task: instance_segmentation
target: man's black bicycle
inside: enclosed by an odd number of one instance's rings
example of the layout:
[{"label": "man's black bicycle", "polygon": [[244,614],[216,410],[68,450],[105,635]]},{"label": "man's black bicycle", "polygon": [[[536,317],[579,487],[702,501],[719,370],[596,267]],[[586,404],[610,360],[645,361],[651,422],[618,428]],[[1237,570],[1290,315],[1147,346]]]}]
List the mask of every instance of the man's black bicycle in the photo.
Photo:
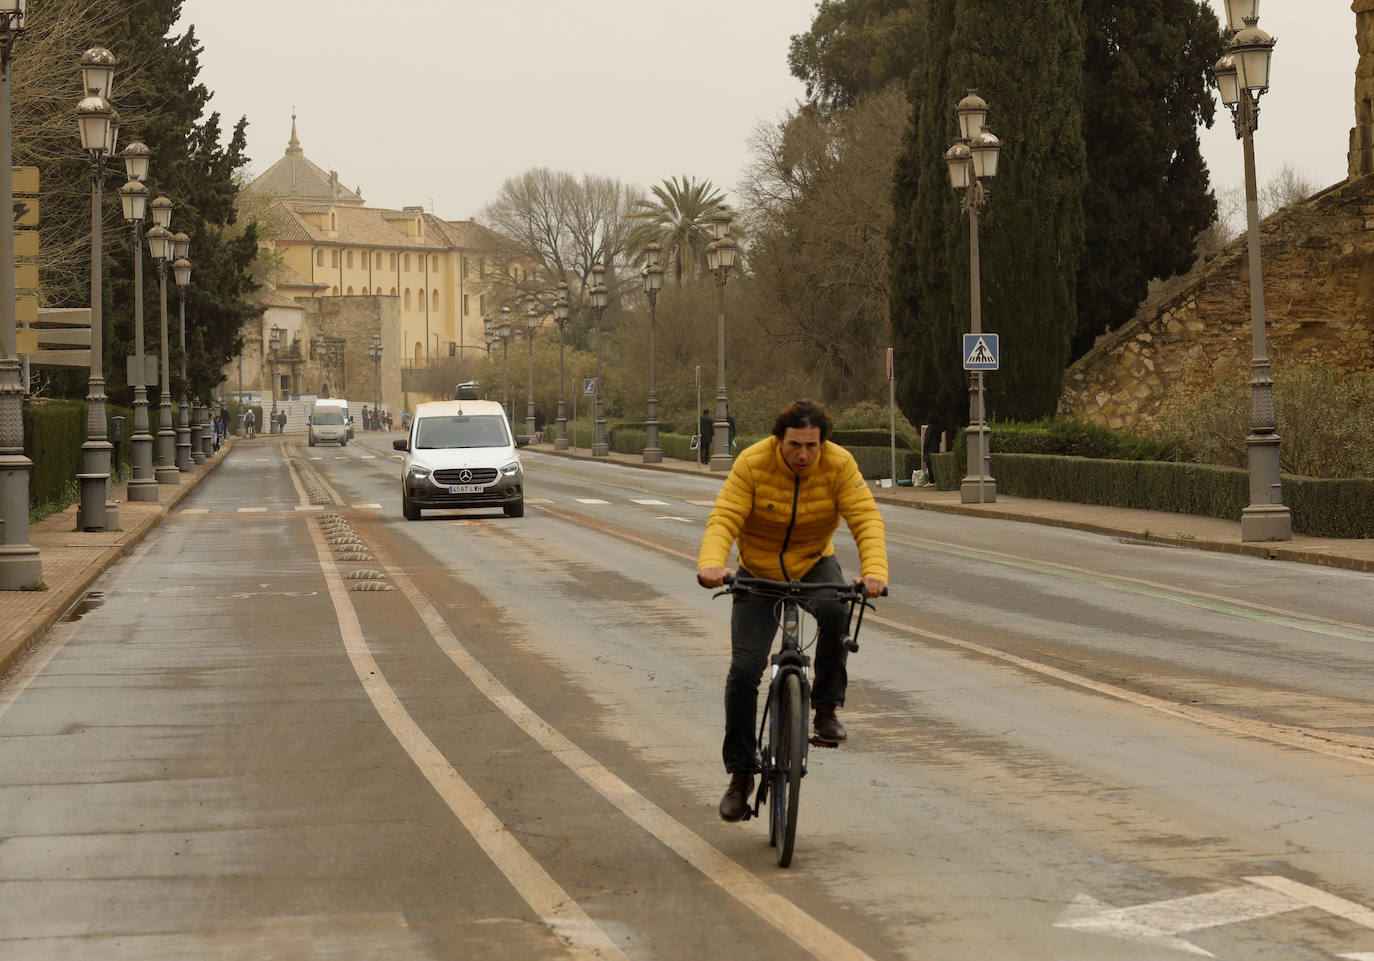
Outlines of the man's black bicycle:
[{"label": "man's black bicycle", "polygon": [[757,741],[755,764],[761,777],[752,808],[745,811],[744,819],[758,816],[760,809],[767,804],[770,824],[769,842],[776,848],[777,864],[786,868],[791,862],[794,849],[801,781],[806,772],[808,745],[835,748],[837,743],[807,736],[807,716],[810,694],[808,649],[814,641],[802,637],[800,612],[811,602],[823,600],[848,604],[842,643],[850,653],[858,650],[857,638],[865,609],[870,607],[863,584],[786,582],[734,576],[726,578],[726,588],[717,594],[746,594],[776,597],[781,640],[778,651],[771,656],[772,676]]}]

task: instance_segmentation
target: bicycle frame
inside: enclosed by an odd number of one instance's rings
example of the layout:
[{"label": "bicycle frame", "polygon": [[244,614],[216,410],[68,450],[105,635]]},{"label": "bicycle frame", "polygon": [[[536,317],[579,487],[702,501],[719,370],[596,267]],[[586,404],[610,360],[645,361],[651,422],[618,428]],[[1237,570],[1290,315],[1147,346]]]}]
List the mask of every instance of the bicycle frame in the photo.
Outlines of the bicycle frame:
[{"label": "bicycle frame", "polygon": [[[779,650],[771,655],[772,675],[756,741],[755,762],[760,774],[760,783],[752,808],[746,812],[745,819],[758,816],[760,808],[765,804],[775,776],[775,744],[765,740],[764,734],[776,726],[772,713],[788,674],[797,674],[800,681],[800,696],[803,704],[809,704],[810,696],[809,670],[811,658],[802,651],[800,640],[800,605],[796,597],[784,597],[781,601],[783,614],[780,618],[781,640]],[[802,775],[806,774],[810,739],[804,739],[802,749]]]}]

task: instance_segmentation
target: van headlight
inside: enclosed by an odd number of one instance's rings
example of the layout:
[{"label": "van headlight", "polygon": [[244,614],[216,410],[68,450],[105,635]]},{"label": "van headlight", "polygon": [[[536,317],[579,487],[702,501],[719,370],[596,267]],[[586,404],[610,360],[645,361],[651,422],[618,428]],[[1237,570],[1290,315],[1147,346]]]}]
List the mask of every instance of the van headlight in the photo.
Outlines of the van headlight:
[{"label": "van headlight", "polygon": [[520,472],[520,464],[517,462],[512,462],[500,468],[500,473],[506,477],[512,477],[518,475]]},{"label": "van headlight", "polygon": [[418,465],[413,465],[409,468],[408,477],[413,480],[419,481],[429,477],[432,472],[429,468]]}]

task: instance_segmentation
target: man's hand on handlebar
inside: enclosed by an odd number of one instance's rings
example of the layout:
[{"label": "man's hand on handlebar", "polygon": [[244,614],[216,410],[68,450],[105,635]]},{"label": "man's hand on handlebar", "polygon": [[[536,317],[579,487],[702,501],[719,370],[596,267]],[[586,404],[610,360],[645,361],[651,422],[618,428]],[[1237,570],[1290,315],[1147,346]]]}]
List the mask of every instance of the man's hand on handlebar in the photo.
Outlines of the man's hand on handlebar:
[{"label": "man's hand on handlebar", "polygon": [[720,588],[724,585],[726,577],[734,574],[733,570],[722,567],[705,567],[697,571],[697,580],[700,586],[710,589]]},{"label": "man's hand on handlebar", "polygon": [[868,598],[877,598],[885,595],[887,584],[883,579],[871,576],[866,576],[854,579],[854,584],[864,584]]}]

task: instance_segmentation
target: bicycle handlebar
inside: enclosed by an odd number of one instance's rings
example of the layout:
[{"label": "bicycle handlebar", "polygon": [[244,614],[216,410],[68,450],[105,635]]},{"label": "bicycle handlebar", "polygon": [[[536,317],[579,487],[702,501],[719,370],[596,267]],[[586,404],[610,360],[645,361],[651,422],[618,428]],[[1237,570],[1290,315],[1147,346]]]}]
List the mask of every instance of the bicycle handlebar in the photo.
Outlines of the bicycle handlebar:
[{"label": "bicycle handlebar", "polygon": [[[856,599],[867,599],[866,586],[861,582],[846,582],[834,583],[793,581],[779,581],[762,578],[744,577],[737,575],[726,575],[723,583],[728,588],[771,594],[778,596],[806,596],[829,592],[839,595],[839,599],[845,599],[851,596]],[[879,596],[887,597],[888,593],[886,586]]]}]

